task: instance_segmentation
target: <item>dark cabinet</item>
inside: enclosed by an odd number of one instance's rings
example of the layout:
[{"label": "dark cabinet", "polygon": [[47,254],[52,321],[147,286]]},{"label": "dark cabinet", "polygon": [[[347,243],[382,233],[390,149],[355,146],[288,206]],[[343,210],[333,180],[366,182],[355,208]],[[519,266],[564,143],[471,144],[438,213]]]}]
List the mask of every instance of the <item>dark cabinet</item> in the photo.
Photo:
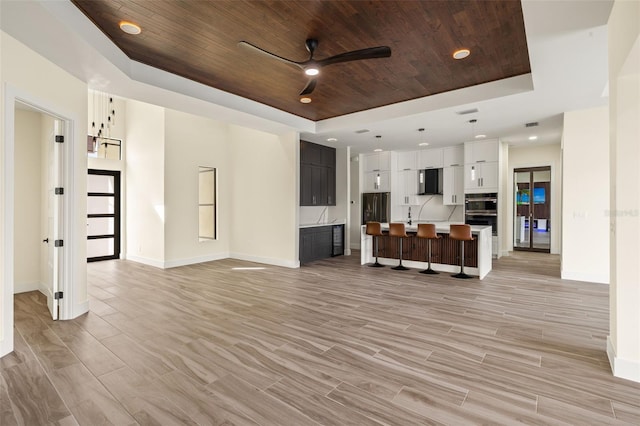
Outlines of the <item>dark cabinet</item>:
[{"label": "dark cabinet", "polygon": [[335,205],[336,184],[335,169],[336,153],[334,148],[324,146],[304,141],[300,141],[300,206],[320,206]]},{"label": "dark cabinet", "polygon": [[334,256],[341,255],[344,253],[344,225],[329,225],[327,226],[321,226],[305,228],[300,228],[299,249],[299,259],[301,264]]}]

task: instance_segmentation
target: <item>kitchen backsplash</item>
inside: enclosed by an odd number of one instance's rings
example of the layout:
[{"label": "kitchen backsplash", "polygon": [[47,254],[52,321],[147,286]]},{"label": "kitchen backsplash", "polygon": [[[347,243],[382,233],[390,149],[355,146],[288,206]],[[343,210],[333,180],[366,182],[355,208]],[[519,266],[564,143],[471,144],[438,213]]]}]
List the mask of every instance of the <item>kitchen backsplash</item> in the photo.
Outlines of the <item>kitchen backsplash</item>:
[{"label": "kitchen backsplash", "polygon": [[[464,222],[464,214],[462,205],[455,206],[443,205],[442,199],[442,195],[427,195],[423,196],[417,196],[418,205],[411,206],[411,216],[413,221],[421,220],[422,221],[441,221]],[[393,218],[394,221],[401,221],[406,222],[408,218],[408,214],[409,206],[400,206],[400,213],[401,217],[397,217],[397,213]]]},{"label": "kitchen backsplash", "polygon": [[299,212],[299,223],[302,225],[314,224],[319,223],[330,223],[333,221],[345,218],[338,218],[332,217],[333,208],[329,206],[301,206]]}]

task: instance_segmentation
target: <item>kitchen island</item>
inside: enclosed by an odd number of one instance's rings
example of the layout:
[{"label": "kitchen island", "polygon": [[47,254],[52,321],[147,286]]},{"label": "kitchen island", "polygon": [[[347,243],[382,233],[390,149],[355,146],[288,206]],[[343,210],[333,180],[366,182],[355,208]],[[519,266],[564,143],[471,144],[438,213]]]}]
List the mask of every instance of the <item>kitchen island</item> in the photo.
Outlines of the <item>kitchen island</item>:
[{"label": "kitchen island", "polygon": [[[475,241],[465,242],[465,272],[470,275],[474,275],[482,279],[492,270],[492,228],[488,226],[470,226]],[[438,271],[455,273],[459,271],[459,258],[460,242],[449,238],[450,225],[456,223],[450,222],[423,222],[435,224],[437,233],[443,238],[436,240],[432,240],[432,268]],[[410,268],[427,269],[428,240],[416,237],[417,224],[409,225],[405,224],[406,233],[410,236],[403,242],[403,264]],[[382,223],[383,236],[378,238],[379,262],[385,265],[394,266],[398,264],[398,239],[385,235],[389,228],[388,223]],[[361,264],[371,263],[375,261],[373,238],[365,233],[366,226],[362,225],[361,230]]]}]

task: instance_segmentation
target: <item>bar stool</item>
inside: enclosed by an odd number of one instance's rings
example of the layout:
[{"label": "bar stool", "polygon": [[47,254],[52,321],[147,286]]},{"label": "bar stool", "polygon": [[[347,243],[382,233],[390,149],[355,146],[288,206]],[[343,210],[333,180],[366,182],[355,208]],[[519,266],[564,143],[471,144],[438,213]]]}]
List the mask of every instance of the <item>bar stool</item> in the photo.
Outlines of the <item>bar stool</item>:
[{"label": "bar stool", "polygon": [[385,267],[378,262],[378,237],[383,235],[381,228],[381,224],[378,222],[366,222],[365,234],[372,236],[374,242],[375,252],[375,259],[376,257],[375,263],[369,264],[367,266],[374,267]]},{"label": "bar stool", "polygon": [[437,234],[435,224],[427,224],[419,223],[417,229],[416,237],[426,239],[428,240],[428,268],[424,270],[420,271],[420,273],[427,274],[440,274],[431,268],[432,242],[433,239],[438,239],[442,238]]},{"label": "bar stool", "polygon": [[457,225],[452,224],[450,227],[450,232],[449,237],[454,240],[460,241],[461,250],[460,261],[460,266],[461,268],[459,273],[451,276],[455,278],[466,279],[472,278],[472,277],[464,273],[464,247],[465,241],[470,241],[474,240],[471,233],[471,229],[470,225],[463,224]]},{"label": "bar stool", "polygon": [[408,237],[405,231],[405,227],[404,223],[389,223],[389,237],[395,237],[399,238],[399,264],[391,269],[398,270],[408,270],[409,268],[402,266],[402,251],[403,239]]}]

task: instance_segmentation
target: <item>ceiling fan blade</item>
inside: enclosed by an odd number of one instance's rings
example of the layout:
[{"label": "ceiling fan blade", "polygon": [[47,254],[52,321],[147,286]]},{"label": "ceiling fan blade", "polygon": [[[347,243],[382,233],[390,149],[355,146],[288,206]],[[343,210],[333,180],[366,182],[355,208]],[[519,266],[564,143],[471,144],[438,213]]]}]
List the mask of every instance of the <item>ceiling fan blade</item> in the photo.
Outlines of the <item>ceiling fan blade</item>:
[{"label": "ceiling fan blade", "polygon": [[313,78],[315,79],[310,79],[306,86],[302,91],[300,94],[300,96],[311,94],[315,88],[317,83],[317,79]]},{"label": "ceiling fan blade", "polygon": [[375,47],[357,50],[336,55],[315,62],[320,66],[326,66],[332,64],[365,59],[384,58],[391,56],[391,49],[387,46],[378,46],[380,47]]},{"label": "ceiling fan blade", "polygon": [[238,45],[248,48],[254,51],[272,58],[288,64],[293,65],[299,68],[303,68],[302,67],[301,63],[294,61],[288,59],[275,54],[265,50],[248,42],[244,41],[239,41]]}]

